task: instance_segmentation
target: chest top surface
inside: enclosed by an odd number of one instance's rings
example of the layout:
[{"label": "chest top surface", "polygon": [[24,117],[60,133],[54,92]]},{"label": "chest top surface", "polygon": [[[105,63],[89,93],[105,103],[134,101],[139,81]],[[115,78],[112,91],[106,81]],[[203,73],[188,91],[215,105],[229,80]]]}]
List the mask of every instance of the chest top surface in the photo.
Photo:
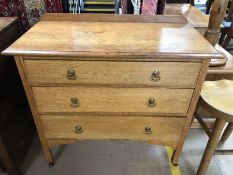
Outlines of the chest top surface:
[{"label": "chest top surface", "polygon": [[195,27],[203,27],[207,28],[208,26],[209,20],[209,16],[203,13],[195,7],[189,4],[176,3],[172,4],[174,3],[170,4],[166,4],[165,9],[165,14],[183,14],[191,25]]},{"label": "chest top surface", "polygon": [[126,56],[134,56],[136,57],[145,55],[148,56],[162,56],[177,57],[177,55],[191,55],[200,56],[203,58],[218,57],[219,53],[190,25],[186,23],[178,23],[160,22],[156,23],[132,22],[98,22],[94,21],[90,22],[66,20],[55,21],[40,21],[12,45],[4,51],[4,54],[15,55],[46,56],[68,56],[109,56],[119,55]]}]

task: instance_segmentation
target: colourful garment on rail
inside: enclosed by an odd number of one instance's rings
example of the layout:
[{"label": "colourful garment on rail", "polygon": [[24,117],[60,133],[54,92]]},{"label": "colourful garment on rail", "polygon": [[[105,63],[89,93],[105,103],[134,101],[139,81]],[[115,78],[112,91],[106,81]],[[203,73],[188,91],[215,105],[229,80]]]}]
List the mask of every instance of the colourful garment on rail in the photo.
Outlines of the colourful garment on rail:
[{"label": "colourful garment on rail", "polygon": [[142,7],[141,14],[148,15],[152,15],[157,14],[157,8],[158,0],[143,0],[142,5]]},{"label": "colourful garment on rail", "polygon": [[0,0],[0,16],[16,16],[19,18],[20,28],[23,32],[29,29],[32,25],[36,23],[43,14],[47,12],[50,13],[58,12],[62,12],[61,1],[59,0]]},{"label": "colourful garment on rail", "polygon": [[120,2],[120,6],[122,9],[122,13],[125,14],[133,14],[134,13],[133,10],[133,6],[131,0],[121,0]]}]

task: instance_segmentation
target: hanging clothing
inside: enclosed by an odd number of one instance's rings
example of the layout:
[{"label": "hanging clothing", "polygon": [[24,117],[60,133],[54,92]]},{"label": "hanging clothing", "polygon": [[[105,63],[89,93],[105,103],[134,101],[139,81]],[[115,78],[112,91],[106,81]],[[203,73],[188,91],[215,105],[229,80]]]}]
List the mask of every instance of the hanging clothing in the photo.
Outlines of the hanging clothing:
[{"label": "hanging clothing", "polygon": [[133,14],[134,13],[133,6],[131,2],[131,0],[121,0],[120,2],[120,6],[122,9],[122,14]]},{"label": "hanging clothing", "polygon": [[[140,0],[140,7],[139,14],[151,14],[149,15],[158,14],[163,14],[165,6],[167,0]],[[133,7],[132,0],[124,0],[120,0],[120,6],[122,9],[122,13],[125,14],[132,14],[136,13],[134,11],[135,8]],[[136,0],[133,0],[134,1]]]},{"label": "hanging clothing", "polygon": [[58,12],[62,12],[61,1],[59,0],[33,0],[0,0],[0,16],[17,16],[19,19],[20,26],[20,30],[23,32],[29,29],[32,25],[36,23],[43,14],[47,12],[50,13]]},{"label": "hanging clothing", "polygon": [[158,0],[143,0],[142,5],[142,7],[141,14],[148,15],[152,15],[157,14],[157,6]]},{"label": "hanging clothing", "polygon": [[167,0],[158,0],[157,7],[157,14],[161,14],[161,16],[164,12],[165,7],[166,3]]},{"label": "hanging clothing", "polygon": [[139,15],[141,10],[141,0],[131,0],[131,2],[134,8],[134,13],[135,15]]}]

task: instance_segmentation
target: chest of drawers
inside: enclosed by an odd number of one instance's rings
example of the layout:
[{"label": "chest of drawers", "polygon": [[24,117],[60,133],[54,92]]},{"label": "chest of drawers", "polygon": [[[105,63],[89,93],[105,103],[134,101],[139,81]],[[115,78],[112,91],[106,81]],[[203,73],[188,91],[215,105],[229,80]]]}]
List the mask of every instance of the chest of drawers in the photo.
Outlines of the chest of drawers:
[{"label": "chest of drawers", "polygon": [[141,140],[156,144],[171,146],[175,149],[172,160],[173,164],[177,164],[180,153],[191,122],[202,85],[207,71],[210,58],[222,56],[194,29],[190,26],[182,16],[130,16],[124,15],[120,16],[114,15],[68,15],[48,14],[37,24],[3,53],[14,55],[31,108],[46,158],[52,166],[54,162],[51,148],[58,145],[72,143],[78,140]]}]

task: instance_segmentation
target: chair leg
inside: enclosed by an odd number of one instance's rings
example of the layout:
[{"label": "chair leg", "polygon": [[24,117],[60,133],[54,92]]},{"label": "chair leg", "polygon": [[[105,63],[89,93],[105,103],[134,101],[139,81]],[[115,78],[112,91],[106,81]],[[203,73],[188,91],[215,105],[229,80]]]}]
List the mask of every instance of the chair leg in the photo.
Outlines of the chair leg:
[{"label": "chair leg", "polygon": [[205,150],[200,164],[196,175],[205,175],[207,171],[209,164],[213,155],[215,151],[215,149],[219,141],[220,136],[223,129],[225,125],[225,121],[217,118],[214,125],[211,136],[210,137]]},{"label": "chair leg", "polygon": [[221,138],[221,141],[224,142],[228,139],[231,134],[233,130],[233,124],[231,121],[227,126]]},{"label": "chair leg", "polygon": [[226,37],[226,33],[221,33],[219,40],[219,45],[223,46],[224,41]]},{"label": "chair leg", "polygon": [[222,45],[223,48],[227,50],[227,48],[230,42],[231,38],[231,36],[227,35]]}]

